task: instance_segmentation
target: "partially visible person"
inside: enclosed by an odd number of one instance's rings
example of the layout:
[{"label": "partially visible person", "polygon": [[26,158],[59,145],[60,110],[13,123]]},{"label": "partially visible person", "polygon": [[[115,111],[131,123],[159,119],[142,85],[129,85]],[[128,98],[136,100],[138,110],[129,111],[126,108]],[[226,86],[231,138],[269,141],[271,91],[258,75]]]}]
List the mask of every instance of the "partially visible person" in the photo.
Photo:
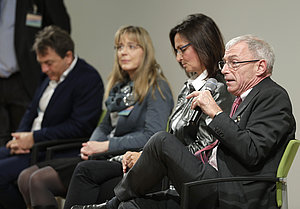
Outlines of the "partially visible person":
[{"label": "partially visible person", "polygon": [[[204,156],[210,156],[212,148],[218,143],[207,125],[212,120],[210,116],[200,111],[191,109],[193,99],[186,97],[192,92],[196,90],[207,92],[206,88],[208,80],[216,79],[215,88],[212,96],[225,112],[229,113],[233,98],[226,89],[225,81],[218,67],[218,62],[224,55],[224,44],[222,35],[214,21],[208,16],[201,14],[194,14],[188,16],[184,21],[171,29],[169,36],[177,61],[184,70],[188,78],[179,94],[176,107],[171,116],[169,125],[170,133],[160,132],[154,135],[145,146],[139,159],[126,175],[122,182],[130,179],[129,185],[133,187],[136,193],[131,193],[130,189],[128,195],[132,198],[137,197],[141,197],[145,194],[162,180],[164,176],[168,176],[178,189],[178,183],[173,181],[173,176],[178,174],[183,180],[194,170],[192,162],[196,161],[200,164],[202,159],[204,163],[208,164]],[[94,173],[99,172],[99,170],[90,171],[79,165],[74,173],[71,186],[70,185],[68,198],[73,199],[72,205],[85,203],[84,197],[91,195],[89,191],[98,186],[96,180],[89,178]],[[150,145],[156,140],[168,143],[161,149],[158,150]],[[162,193],[178,199],[178,194],[174,194],[173,190],[169,190]],[[79,184],[81,188],[85,188],[83,193],[71,187],[75,184]],[[98,208],[97,204],[87,206],[74,206],[74,208]],[[173,166],[173,164],[187,166],[183,169],[174,166],[171,170],[167,170],[169,164]],[[135,160],[131,162],[129,158],[129,161],[125,161],[123,170],[128,170],[124,167],[130,167]],[[156,208],[157,203],[149,203],[148,208]],[[192,119],[197,113],[200,118],[191,123]],[[143,157],[153,153],[152,159]],[[72,204],[68,204],[64,209],[69,209]],[[158,157],[165,154],[163,160]],[[168,204],[162,201],[163,206]],[[124,185],[122,192],[126,190]],[[120,193],[116,193],[118,199]],[[93,203],[98,203],[95,199]],[[118,200],[123,201],[122,197]]]},{"label": "partially visible person", "polygon": [[[81,150],[81,157],[65,159],[54,160],[33,166],[23,171],[19,177],[19,187],[28,206],[35,208],[57,208],[57,204],[55,196],[65,196],[74,170],[77,164],[83,165],[96,172],[89,178],[97,178],[99,182],[104,182],[116,177],[122,176],[122,164],[118,161],[86,161],[91,154],[111,151],[126,150],[136,148],[142,148],[151,136],[158,131],[165,130],[167,125],[167,121],[174,105],[172,95],[169,84],[155,58],[153,45],[150,37],[147,31],[143,27],[129,26],[123,26],[115,33],[115,60],[112,72],[108,80],[108,84],[106,90],[106,102],[107,112],[102,122],[94,131],[89,141],[83,144]],[[115,183],[110,189],[111,191],[88,191],[91,196],[86,196],[91,200],[112,191]],[[80,192],[83,196],[79,198],[82,199],[85,194],[84,188],[79,186],[73,189],[68,196],[73,198]],[[68,205],[68,199],[65,204]]]},{"label": "partially visible person", "polygon": [[73,41],[68,33],[56,26],[48,26],[38,33],[33,47],[37,55],[37,59],[41,66],[42,70],[47,76],[37,91],[30,106],[23,117],[19,127],[16,132],[12,133],[13,139],[8,142],[5,146],[0,148],[0,204],[2,208],[17,209],[27,208],[15,182],[21,171],[30,166],[30,150],[35,143],[45,141],[56,139],[64,139],[89,137],[97,125],[102,109],[102,99],[104,90],[101,78],[96,70],[90,65],[74,54],[74,45]]},{"label": "partially visible person", "polygon": [[0,87],[0,119],[1,123],[0,128],[0,146],[5,145],[11,138],[11,133],[16,131],[29,103],[32,99],[36,89],[40,83],[42,76],[41,70],[36,58],[35,52],[31,50],[35,37],[38,31],[49,25],[56,25],[70,33],[71,28],[70,23],[70,18],[65,7],[63,0],[1,0],[0,3]]},{"label": "partially visible person", "polygon": [[[115,189],[116,197],[107,203],[93,207],[73,207],[77,208],[106,208],[110,209],[115,208],[137,208],[141,209],[150,208],[171,208],[166,202],[143,197],[145,190],[166,175],[170,178],[176,189],[180,194],[183,183],[210,178],[240,176],[275,176],[280,160],[289,141],[295,137],[296,124],[292,111],[292,106],[287,91],[271,79],[275,57],[271,45],[256,36],[246,35],[232,39],[227,43],[225,55],[219,64],[225,77],[229,92],[237,97],[231,116],[224,113],[208,91],[201,91],[190,94],[187,98],[193,98],[192,108],[198,107],[213,120],[208,124],[209,130],[219,141],[216,156],[217,163],[215,168],[210,164],[204,164],[198,160],[179,143],[175,143],[167,133],[160,133],[152,137],[146,145],[140,158]],[[276,185],[265,182],[229,182],[203,186],[202,191],[197,190],[197,197],[191,204],[191,208],[254,209],[260,208],[269,209],[277,209],[276,196]],[[180,208],[178,203],[173,205],[171,209]],[[241,102],[238,107],[237,100]]]}]

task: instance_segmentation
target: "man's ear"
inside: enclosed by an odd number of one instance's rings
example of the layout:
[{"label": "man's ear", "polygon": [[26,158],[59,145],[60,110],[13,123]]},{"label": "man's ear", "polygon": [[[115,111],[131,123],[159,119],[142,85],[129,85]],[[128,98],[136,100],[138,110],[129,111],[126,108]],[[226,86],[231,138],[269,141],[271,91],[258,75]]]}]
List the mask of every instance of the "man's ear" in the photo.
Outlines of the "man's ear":
[{"label": "man's ear", "polygon": [[65,57],[65,59],[67,59],[68,64],[71,64],[73,60],[73,55],[72,51],[67,51]]},{"label": "man's ear", "polygon": [[267,64],[266,60],[262,59],[259,61],[258,60],[257,66],[257,70],[256,75],[259,76],[263,76],[267,74]]}]

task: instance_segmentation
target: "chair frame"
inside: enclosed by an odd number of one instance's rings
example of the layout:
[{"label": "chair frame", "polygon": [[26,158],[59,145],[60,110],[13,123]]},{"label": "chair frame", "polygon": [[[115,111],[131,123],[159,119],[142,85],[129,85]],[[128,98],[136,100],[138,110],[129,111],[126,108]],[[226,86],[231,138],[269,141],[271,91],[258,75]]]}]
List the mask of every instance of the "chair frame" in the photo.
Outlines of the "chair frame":
[{"label": "chair frame", "polygon": [[[64,146],[68,147],[73,143],[80,143],[85,142],[89,139],[87,138],[76,138],[72,139],[59,139],[41,142],[35,143],[31,150],[31,165],[33,165],[40,161],[39,156],[40,153],[45,152],[46,152],[46,156],[45,160],[49,160],[49,157],[47,157],[47,153],[49,155],[47,152],[48,149],[54,147],[60,146]],[[53,153],[50,154],[52,154],[50,160],[52,157]]]},{"label": "chair frame", "polygon": [[[31,165],[33,165],[39,162],[39,154],[42,152],[46,152],[46,155],[44,160],[49,160],[53,159],[55,153],[64,152],[70,150],[80,149],[82,147],[82,143],[87,141],[90,139],[86,137],[82,138],[62,139],[48,140],[50,141],[39,142],[35,144],[34,145],[31,150]],[[107,112],[105,109],[103,109],[99,119],[98,125],[102,122]]]}]

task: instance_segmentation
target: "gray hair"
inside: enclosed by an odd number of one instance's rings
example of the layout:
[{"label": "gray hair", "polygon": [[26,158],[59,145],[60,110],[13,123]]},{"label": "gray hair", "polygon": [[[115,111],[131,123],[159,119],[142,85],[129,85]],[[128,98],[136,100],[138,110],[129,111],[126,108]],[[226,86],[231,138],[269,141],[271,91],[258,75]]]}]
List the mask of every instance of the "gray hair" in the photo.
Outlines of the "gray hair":
[{"label": "gray hair", "polygon": [[265,41],[255,36],[251,35],[244,35],[232,39],[227,43],[225,49],[227,50],[233,46],[241,42],[243,42],[247,43],[249,49],[255,59],[262,59],[266,60],[268,73],[272,74],[274,62],[275,62],[275,55],[272,47]]}]

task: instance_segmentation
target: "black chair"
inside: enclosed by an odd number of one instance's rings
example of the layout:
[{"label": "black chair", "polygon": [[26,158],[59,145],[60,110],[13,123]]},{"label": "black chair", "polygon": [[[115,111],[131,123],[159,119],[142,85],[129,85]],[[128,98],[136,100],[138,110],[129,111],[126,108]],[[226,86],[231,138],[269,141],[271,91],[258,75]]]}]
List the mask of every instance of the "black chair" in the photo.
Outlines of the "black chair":
[{"label": "black chair", "polygon": [[73,139],[58,139],[54,140],[35,143],[31,150],[31,165],[33,165],[41,161],[62,157],[74,156],[79,153],[78,147],[80,147],[82,143],[87,141],[89,139],[87,138],[75,138]]},{"label": "black chair", "polygon": [[[89,138],[85,137],[85,138],[62,139],[50,140],[52,141],[39,142],[35,144],[34,145],[31,150],[31,165],[33,165],[40,161],[46,160],[50,160],[55,158],[66,157],[70,157],[78,155],[81,147],[82,143],[88,141]],[[101,123],[106,113],[106,110],[102,110],[102,111],[98,124]]]}]

